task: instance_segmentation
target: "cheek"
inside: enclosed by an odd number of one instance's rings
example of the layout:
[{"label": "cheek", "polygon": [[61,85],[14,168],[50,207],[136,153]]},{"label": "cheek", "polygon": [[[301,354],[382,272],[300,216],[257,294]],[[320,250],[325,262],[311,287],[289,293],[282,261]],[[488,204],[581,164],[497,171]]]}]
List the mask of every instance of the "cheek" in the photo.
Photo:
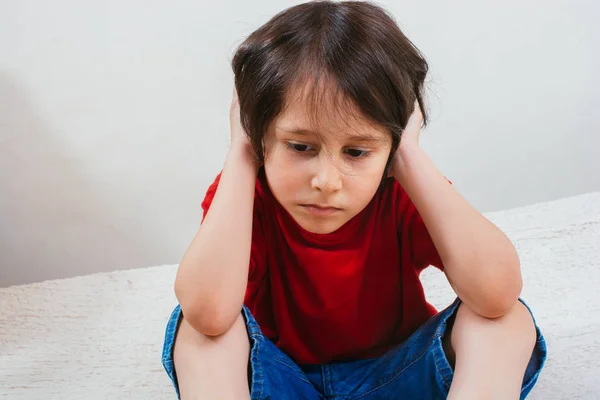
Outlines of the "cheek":
[{"label": "cheek", "polygon": [[355,176],[345,180],[344,185],[346,191],[351,194],[350,198],[359,203],[368,203],[379,187],[381,181],[381,177],[378,173],[372,172],[374,173],[361,175],[359,179]]},{"label": "cheek", "polygon": [[302,173],[303,169],[299,167],[298,163],[294,163],[290,157],[287,157],[283,154],[279,154],[275,151],[268,156],[265,160],[264,166],[266,175],[271,189],[278,198],[290,197],[298,189],[299,183],[302,179]]},{"label": "cheek", "polygon": [[362,168],[359,174],[352,176],[344,182],[346,189],[353,194],[354,198],[361,203],[368,203],[379,187],[385,170],[385,165],[387,161],[387,155],[383,155],[372,160],[372,162]]}]

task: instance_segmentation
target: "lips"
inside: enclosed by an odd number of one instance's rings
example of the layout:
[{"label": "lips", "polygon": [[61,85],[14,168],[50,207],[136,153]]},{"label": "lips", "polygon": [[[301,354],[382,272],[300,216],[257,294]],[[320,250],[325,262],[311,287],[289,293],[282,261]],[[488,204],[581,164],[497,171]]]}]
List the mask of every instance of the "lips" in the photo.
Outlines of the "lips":
[{"label": "lips", "polygon": [[305,205],[301,205],[307,212],[313,215],[318,216],[328,216],[340,211],[340,209],[332,206],[316,204],[303,204]]}]

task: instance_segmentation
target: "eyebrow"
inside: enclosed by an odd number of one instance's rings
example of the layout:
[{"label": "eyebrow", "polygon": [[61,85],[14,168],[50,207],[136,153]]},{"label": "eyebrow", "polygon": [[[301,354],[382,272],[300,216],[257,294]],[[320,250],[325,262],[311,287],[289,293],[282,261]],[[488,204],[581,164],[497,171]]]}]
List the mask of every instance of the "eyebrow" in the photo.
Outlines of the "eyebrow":
[{"label": "eyebrow", "polygon": [[[349,135],[348,138],[349,140],[359,142],[368,142],[373,143],[384,142],[386,138],[377,137],[370,135]],[[301,136],[310,135],[318,135],[313,131],[308,129],[300,128],[292,128],[288,129],[283,127],[277,127],[277,128],[286,132],[297,135]]]}]

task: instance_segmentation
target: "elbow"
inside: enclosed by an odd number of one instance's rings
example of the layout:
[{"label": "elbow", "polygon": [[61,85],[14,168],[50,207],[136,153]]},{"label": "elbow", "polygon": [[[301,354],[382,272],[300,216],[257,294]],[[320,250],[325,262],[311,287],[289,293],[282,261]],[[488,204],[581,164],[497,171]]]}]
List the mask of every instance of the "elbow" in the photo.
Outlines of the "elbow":
[{"label": "elbow", "polygon": [[184,308],[182,305],[182,313],[187,322],[197,331],[206,336],[219,336],[229,331],[235,321],[231,321],[227,318],[223,318],[223,313],[218,311],[211,311],[204,308],[199,310],[195,308]]},{"label": "elbow", "polygon": [[176,282],[175,289],[176,296],[180,305],[183,316],[193,329],[206,336],[218,336],[227,332],[233,325],[238,315],[233,315],[218,301],[214,299],[205,299],[192,295],[185,291]]},{"label": "elbow", "polygon": [[493,319],[501,317],[508,313],[515,305],[518,301],[522,288],[522,280],[520,276],[504,284],[496,285],[488,289],[487,296],[484,296],[482,301],[478,302],[478,307],[473,311],[486,318]]},{"label": "elbow", "polygon": [[486,293],[483,297],[486,300],[482,301],[483,306],[481,315],[488,318],[498,318],[503,316],[509,312],[517,303],[523,288],[523,282],[520,263],[516,250],[512,246],[512,251],[508,252],[504,261],[491,270],[495,272],[487,278],[488,283]]},{"label": "elbow", "polygon": [[485,318],[492,319],[501,317],[508,313],[515,305],[518,302],[523,286],[522,276],[518,267],[509,270],[505,269],[501,275],[497,274],[489,275],[477,282],[471,282],[471,284],[458,288],[454,285],[452,286],[463,302],[475,313]]},{"label": "elbow", "polygon": [[499,318],[503,316],[508,313],[511,308],[515,305],[518,300],[518,299],[512,301],[507,301],[503,303],[497,302],[491,304],[487,306],[482,307],[478,307],[478,309],[474,311],[481,316],[488,319],[494,319]]}]

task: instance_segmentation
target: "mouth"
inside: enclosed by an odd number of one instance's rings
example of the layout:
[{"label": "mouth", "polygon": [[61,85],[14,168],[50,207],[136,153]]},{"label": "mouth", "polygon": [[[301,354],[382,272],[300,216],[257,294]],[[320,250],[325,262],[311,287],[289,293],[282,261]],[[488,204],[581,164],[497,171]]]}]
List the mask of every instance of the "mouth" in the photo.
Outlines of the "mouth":
[{"label": "mouth", "polygon": [[329,216],[341,210],[340,208],[330,206],[326,205],[310,204],[302,204],[301,206],[304,210],[313,215],[318,216]]}]

